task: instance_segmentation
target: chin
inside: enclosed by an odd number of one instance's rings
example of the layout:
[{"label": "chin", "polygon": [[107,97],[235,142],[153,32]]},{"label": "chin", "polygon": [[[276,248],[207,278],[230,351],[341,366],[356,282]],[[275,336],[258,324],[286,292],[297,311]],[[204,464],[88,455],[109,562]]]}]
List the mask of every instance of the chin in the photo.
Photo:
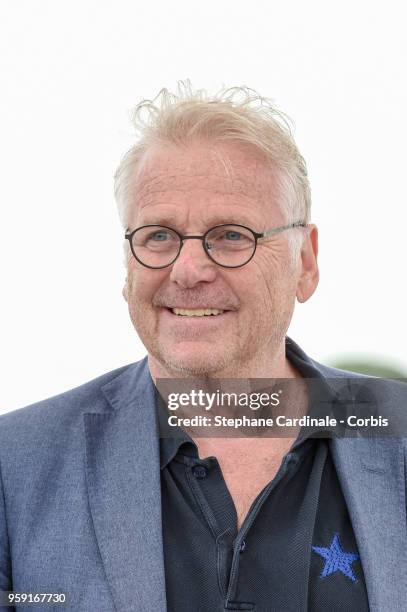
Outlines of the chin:
[{"label": "chin", "polygon": [[180,354],[176,354],[179,352],[160,351],[156,357],[164,366],[167,369],[174,372],[174,378],[177,373],[181,376],[199,377],[204,378],[215,374],[225,368],[230,362],[226,355],[214,355],[212,351],[195,349],[193,350],[186,350]]}]

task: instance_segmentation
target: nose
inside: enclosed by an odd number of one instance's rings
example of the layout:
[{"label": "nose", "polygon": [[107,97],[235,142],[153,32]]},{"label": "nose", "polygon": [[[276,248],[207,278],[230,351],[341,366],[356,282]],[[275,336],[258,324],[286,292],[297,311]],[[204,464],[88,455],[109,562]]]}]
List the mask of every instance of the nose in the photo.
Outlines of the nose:
[{"label": "nose", "polygon": [[200,282],[213,282],[217,274],[217,265],[208,257],[203,248],[202,241],[197,239],[184,240],[179,256],[172,266],[170,277],[171,280],[177,283],[183,288],[191,288]]}]

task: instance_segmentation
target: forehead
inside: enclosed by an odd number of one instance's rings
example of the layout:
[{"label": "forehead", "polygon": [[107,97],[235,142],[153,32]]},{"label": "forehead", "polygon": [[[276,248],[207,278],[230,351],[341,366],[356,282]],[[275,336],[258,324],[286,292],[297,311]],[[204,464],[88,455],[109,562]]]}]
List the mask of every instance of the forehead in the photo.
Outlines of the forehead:
[{"label": "forehead", "polygon": [[147,150],[137,166],[133,181],[133,194],[132,203],[138,213],[145,212],[153,206],[195,203],[202,206],[230,206],[245,207],[262,214],[273,211],[273,216],[276,216],[278,196],[276,172],[259,152],[252,147],[242,143],[225,143],[219,144],[195,143],[187,146],[163,145],[156,145]]}]

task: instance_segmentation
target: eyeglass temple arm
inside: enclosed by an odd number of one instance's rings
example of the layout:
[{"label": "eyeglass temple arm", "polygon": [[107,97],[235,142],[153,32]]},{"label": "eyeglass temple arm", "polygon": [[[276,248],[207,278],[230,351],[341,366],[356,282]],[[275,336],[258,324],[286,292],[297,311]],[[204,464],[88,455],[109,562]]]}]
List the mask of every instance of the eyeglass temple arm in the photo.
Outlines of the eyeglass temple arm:
[{"label": "eyeglass temple arm", "polygon": [[260,234],[257,234],[257,238],[262,238],[269,237],[276,234],[286,230],[289,229],[296,227],[306,227],[307,223],[303,222],[299,221],[301,222],[297,222],[287,225],[272,229],[264,232]]}]

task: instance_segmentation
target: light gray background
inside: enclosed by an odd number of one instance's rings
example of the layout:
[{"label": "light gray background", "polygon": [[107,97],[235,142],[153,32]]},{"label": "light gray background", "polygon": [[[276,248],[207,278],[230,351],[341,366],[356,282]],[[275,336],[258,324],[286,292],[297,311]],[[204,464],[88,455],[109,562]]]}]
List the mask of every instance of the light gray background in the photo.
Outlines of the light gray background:
[{"label": "light gray background", "polygon": [[313,221],[319,225],[321,282],[316,295],[305,305],[298,305],[290,333],[314,358],[328,361],[340,354],[366,354],[407,368],[405,311],[406,307],[406,96],[405,60],[407,53],[403,2],[241,1],[222,0],[157,2],[69,0],[3,0],[0,6],[1,131],[0,146],[2,218],[0,248],[1,276],[1,375],[0,411],[7,411],[74,387],[104,372],[141,358],[146,353],[131,325],[121,292],[124,276],[122,261],[122,234],[112,194],[113,174],[119,159],[133,141],[128,112],[142,98],[154,96],[163,85],[173,89],[178,79],[190,78],[195,86],[217,90],[222,86],[247,85],[268,96],[294,119],[296,140],[308,164],[313,192]]}]

